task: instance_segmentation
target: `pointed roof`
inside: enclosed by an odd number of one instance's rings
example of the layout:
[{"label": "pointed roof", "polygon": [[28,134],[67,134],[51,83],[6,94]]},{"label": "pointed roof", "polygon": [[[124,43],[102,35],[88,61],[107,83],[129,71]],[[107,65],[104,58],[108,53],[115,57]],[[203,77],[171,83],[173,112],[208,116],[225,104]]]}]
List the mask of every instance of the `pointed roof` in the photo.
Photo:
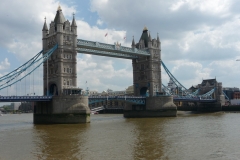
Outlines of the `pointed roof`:
[{"label": "pointed roof", "polygon": [[66,21],[64,16],[62,12],[61,6],[59,4],[58,9],[56,15],[54,19],[55,24],[57,24],[62,23],[62,24]]},{"label": "pointed roof", "polygon": [[149,39],[148,34],[148,30],[146,26],[145,26],[143,30],[143,32],[141,36],[140,41],[143,40],[146,48],[147,46],[148,48],[148,43]]},{"label": "pointed roof", "polygon": [[45,20],[42,31],[48,31],[48,28],[46,22],[46,18],[45,16]]},{"label": "pointed roof", "polygon": [[159,35],[157,32],[157,42],[160,42]]},{"label": "pointed roof", "polygon": [[134,36],[133,35],[132,46],[135,46]]},{"label": "pointed roof", "polygon": [[203,86],[207,84],[208,83],[211,85],[215,85],[213,84],[217,83],[216,79],[205,79],[207,80],[202,80],[202,84],[201,82],[202,86]]},{"label": "pointed roof", "polygon": [[143,31],[148,30],[146,26],[143,28]]},{"label": "pointed roof", "polygon": [[149,31],[149,41],[152,41],[152,39]]},{"label": "pointed roof", "polygon": [[77,25],[75,19],[75,14],[73,12],[73,18],[71,26],[73,27],[77,27]]}]

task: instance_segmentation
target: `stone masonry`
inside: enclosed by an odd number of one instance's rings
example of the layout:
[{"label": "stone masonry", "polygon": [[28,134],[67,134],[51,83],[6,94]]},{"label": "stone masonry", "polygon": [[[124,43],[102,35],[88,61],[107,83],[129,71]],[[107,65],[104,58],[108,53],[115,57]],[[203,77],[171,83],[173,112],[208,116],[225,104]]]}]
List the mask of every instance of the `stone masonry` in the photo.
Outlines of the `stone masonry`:
[{"label": "stone masonry", "polygon": [[44,63],[44,96],[47,92],[51,95],[62,95],[62,89],[68,87],[77,87],[77,54],[76,50],[77,44],[77,27],[76,22],[74,16],[71,24],[68,20],[66,20],[63,14],[60,6],[59,6],[54,20],[50,24],[49,31],[46,22],[46,18],[42,31],[42,42],[43,46],[44,54],[56,44],[58,44],[58,48],[52,55],[47,62]]},{"label": "stone masonry", "polygon": [[135,96],[146,95],[147,90],[149,92],[149,96],[156,96],[161,90],[161,43],[159,39],[159,36],[157,34],[157,39],[152,39],[150,33],[148,33],[148,28],[144,27],[139,43],[135,44],[135,42],[133,38],[132,44],[132,48],[136,48],[144,50],[148,50],[151,56],[146,58],[147,57],[139,57],[138,59],[134,59],[132,60],[133,72],[134,94]]}]

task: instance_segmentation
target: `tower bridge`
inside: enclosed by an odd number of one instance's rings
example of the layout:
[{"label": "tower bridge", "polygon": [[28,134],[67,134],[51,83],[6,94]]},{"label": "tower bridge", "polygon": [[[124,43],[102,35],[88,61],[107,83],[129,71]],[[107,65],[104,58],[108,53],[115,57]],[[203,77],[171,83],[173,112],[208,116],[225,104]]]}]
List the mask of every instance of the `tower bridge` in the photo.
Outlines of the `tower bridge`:
[{"label": "tower bridge", "polygon": [[[8,87],[22,80],[22,78],[15,78],[23,73],[29,68],[38,63],[36,68],[43,64],[43,92],[45,99],[37,96],[4,97],[0,98],[0,101],[16,101],[21,99],[25,101],[35,101],[34,112],[34,123],[84,123],[90,121],[90,112],[88,104],[92,102],[104,101],[106,99],[116,99],[116,97],[89,97],[77,94],[66,94],[68,89],[79,91],[77,87],[77,53],[90,54],[100,56],[106,56],[116,58],[122,58],[131,60],[133,69],[133,75],[134,97],[117,97],[118,99],[125,100],[124,113],[124,117],[151,117],[176,116],[177,108],[173,101],[173,95],[163,95],[162,89],[161,72],[161,64],[177,86],[184,88],[168,70],[161,60],[161,43],[158,34],[156,38],[152,38],[146,27],[144,27],[143,32],[137,44],[133,38],[131,47],[125,47],[118,43],[110,44],[90,41],[77,38],[77,26],[74,14],[71,23],[65,18],[59,5],[54,19],[49,26],[49,30],[45,19],[42,30],[42,46],[43,50],[39,53],[44,57],[41,59],[34,58],[25,64],[4,77],[0,78],[0,81],[6,81],[0,88]],[[29,73],[24,75],[23,78],[32,73],[36,69],[32,69]],[[192,101],[201,101],[201,99],[192,99]],[[144,107],[136,107],[136,105],[144,105]],[[175,97],[176,101],[181,97]],[[146,96],[147,91],[149,96]],[[219,99],[216,99],[218,104]]]}]

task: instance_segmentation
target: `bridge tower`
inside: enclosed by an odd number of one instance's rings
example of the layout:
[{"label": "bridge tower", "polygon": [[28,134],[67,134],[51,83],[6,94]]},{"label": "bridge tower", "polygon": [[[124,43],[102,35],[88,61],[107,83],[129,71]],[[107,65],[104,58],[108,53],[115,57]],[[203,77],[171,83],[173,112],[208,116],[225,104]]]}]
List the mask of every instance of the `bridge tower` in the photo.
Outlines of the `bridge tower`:
[{"label": "bridge tower", "polygon": [[137,59],[132,59],[133,73],[134,93],[135,96],[145,96],[148,90],[148,92],[150,97],[158,95],[161,90],[161,84],[162,86],[161,79],[161,43],[158,35],[157,34],[157,39],[152,39],[150,33],[148,33],[148,31],[147,27],[144,27],[139,43],[135,44],[135,42],[133,38],[132,44],[132,48],[142,49],[144,50],[148,50],[151,56],[146,58],[147,57],[140,57]]},{"label": "bridge tower", "polygon": [[77,87],[77,54],[76,50],[77,44],[77,27],[74,15],[73,16],[72,23],[65,19],[64,15],[63,15],[61,7],[59,5],[55,16],[54,21],[51,21],[49,31],[46,22],[46,18],[42,30],[42,46],[45,53],[50,49],[56,44],[58,44],[58,48],[52,55],[47,62],[45,62],[43,66],[44,70],[44,95],[61,95],[64,88],[71,87]]},{"label": "bridge tower", "polygon": [[77,44],[77,27],[74,15],[71,24],[67,19],[66,21],[61,9],[60,5],[57,10],[56,15],[54,19],[50,24],[49,31],[46,22],[46,18],[42,30],[42,39],[43,55],[56,44],[58,44],[58,48],[49,58],[43,65],[44,79],[43,90],[44,88],[44,95],[53,95],[52,100],[48,102],[43,101],[35,103],[34,110],[34,124],[46,124],[63,123],[61,124],[85,123],[90,122],[90,110],[88,106],[88,97],[75,92],[80,90],[74,90],[77,86],[77,54],[76,50]]}]

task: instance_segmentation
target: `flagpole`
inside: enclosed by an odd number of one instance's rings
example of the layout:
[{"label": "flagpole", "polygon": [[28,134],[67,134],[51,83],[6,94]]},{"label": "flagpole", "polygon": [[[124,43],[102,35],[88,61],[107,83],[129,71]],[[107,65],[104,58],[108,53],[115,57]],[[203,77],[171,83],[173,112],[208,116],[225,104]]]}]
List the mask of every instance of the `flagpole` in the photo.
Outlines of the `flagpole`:
[{"label": "flagpole", "polygon": [[108,31],[105,35],[106,38],[107,36],[107,44],[108,42]]}]

